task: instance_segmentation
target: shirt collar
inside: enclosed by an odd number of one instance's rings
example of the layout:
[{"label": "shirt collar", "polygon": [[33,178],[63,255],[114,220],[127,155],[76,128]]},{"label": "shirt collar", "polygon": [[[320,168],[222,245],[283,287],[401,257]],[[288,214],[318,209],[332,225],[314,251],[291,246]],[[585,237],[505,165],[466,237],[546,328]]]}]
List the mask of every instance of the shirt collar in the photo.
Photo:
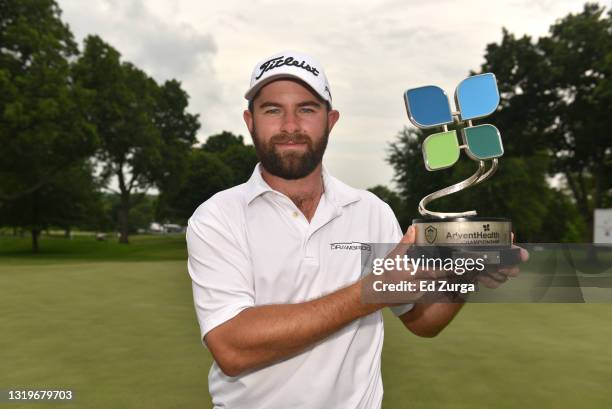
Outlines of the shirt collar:
[{"label": "shirt collar", "polygon": [[[324,187],[324,192],[329,200],[338,207],[342,207],[361,199],[358,190],[347,185],[329,174],[324,164],[322,165],[322,172]],[[246,183],[247,191],[247,204],[249,204],[263,193],[275,191],[265,181],[261,174],[261,163],[258,163],[249,179]]]},{"label": "shirt collar", "polygon": [[266,183],[261,174],[260,168],[261,164],[257,163],[251,176],[246,183],[247,191],[247,204],[249,204],[256,198],[262,194],[268,191],[273,191],[273,189]]}]

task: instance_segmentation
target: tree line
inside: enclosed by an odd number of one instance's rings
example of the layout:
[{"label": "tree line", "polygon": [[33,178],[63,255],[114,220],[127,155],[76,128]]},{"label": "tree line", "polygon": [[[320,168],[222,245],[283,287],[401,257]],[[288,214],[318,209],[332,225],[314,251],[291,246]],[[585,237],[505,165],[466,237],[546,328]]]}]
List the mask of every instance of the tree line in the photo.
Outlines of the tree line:
[{"label": "tree line", "polygon": [[[128,243],[130,234],[152,219],[184,224],[197,206],[216,192],[246,181],[257,161],[255,150],[242,136],[224,132],[211,136],[201,145],[195,137],[201,126],[199,115],[188,112],[189,96],[176,78],[159,83],[131,62],[123,60],[119,52],[97,35],[88,35],[80,49],[54,0],[7,0],[0,2],[0,225],[30,232],[33,250],[37,252],[40,232],[50,227],[119,232],[119,242]],[[612,197],[612,140],[609,136],[612,102],[612,16],[600,5],[588,2],[582,11],[557,20],[543,38],[517,37],[504,29],[501,41],[487,45],[482,66],[471,74],[490,71],[497,75],[501,98],[500,108],[486,121],[500,128],[505,151],[497,174],[485,184],[434,203],[436,210],[458,211],[476,208],[481,215],[511,217],[520,241],[591,241],[593,209],[610,206]],[[405,127],[389,146],[387,160],[394,170],[394,188],[379,186],[370,189],[390,204],[405,229],[416,216],[418,200],[432,191],[469,176],[474,170],[474,164],[467,159],[450,169],[438,172],[425,172],[419,144],[429,133]]]},{"label": "tree line", "polygon": [[[595,3],[586,3],[580,13],[571,14],[559,19],[550,27],[547,35],[534,39],[526,35],[518,37],[504,29],[500,43],[488,43],[481,68],[469,74],[492,72],[496,74],[501,100],[497,111],[482,122],[494,124],[500,131],[505,151],[496,174],[483,184],[436,201],[431,207],[441,211],[459,211],[476,209],[479,215],[511,217],[518,241],[527,242],[591,242],[593,235],[593,209],[612,206],[612,68],[612,12]],[[475,171],[475,162],[463,159],[451,169],[434,172],[425,171],[419,145],[430,132],[405,128],[389,146],[388,161],[395,170],[394,180],[399,189],[395,192],[379,185],[372,190],[390,202],[404,228],[417,216],[418,201],[428,193],[466,178]]]},{"label": "tree line", "polygon": [[212,137],[204,146],[196,147],[196,134],[200,126],[199,116],[188,112],[188,95],[176,79],[157,82],[143,70],[121,58],[120,52],[95,34],[87,36],[80,50],[69,28],[61,19],[61,10],[54,0],[0,1],[0,225],[23,229],[31,233],[33,250],[37,251],[40,232],[52,226],[64,228],[81,227],[105,230],[109,228],[108,212],[112,213],[122,243],[126,243],[131,229],[130,212],[147,202],[146,192],[153,188],[161,192],[154,206],[156,216],[171,221],[184,221],[204,195],[242,180],[244,167],[256,162],[254,150],[244,144],[242,137],[225,133]]}]

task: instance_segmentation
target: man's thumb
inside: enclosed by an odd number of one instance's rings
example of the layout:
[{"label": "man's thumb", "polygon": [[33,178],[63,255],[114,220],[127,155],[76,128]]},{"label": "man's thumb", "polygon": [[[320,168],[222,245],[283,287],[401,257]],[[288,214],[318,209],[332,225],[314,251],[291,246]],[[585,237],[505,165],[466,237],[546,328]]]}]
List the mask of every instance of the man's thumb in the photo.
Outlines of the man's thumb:
[{"label": "man's thumb", "polygon": [[400,241],[400,243],[408,244],[412,244],[415,242],[416,234],[416,229],[414,225],[410,225],[405,234]]}]

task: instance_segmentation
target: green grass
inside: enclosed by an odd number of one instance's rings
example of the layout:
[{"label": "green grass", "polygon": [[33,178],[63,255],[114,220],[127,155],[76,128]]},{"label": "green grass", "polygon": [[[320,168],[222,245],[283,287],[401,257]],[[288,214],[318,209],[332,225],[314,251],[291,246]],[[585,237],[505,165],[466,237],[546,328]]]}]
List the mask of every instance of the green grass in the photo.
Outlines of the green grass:
[{"label": "green grass", "polygon": [[[191,297],[191,288],[185,262],[167,261],[163,262],[97,262],[42,265],[0,266],[0,285],[3,295],[0,301],[0,329],[0,389],[15,388],[66,388],[74,390],[79,408],[205,408],[209,406],[207,387],[207,373],[212,360],[199,341],[199,334]],[[11,403],[10,408],[26,408],[31,406]]]},{"label": "green grass", "polygon": [[[133,408],[137,409],[210,408],[206,377],[212,361],[208,352],[201,346],[184,255],[184,237],[135,237],[131,245],[58,239],[42,240],[42,255],[29,256],[7,238],[1,239],[0,274],[0,388],[69,388],[76,392],[75,408]],[[385,311],[385,343],[383,352],[384,408],[609,408],[612,401],[612,304],[467,304],[451,325],[438,338],[424,339],[413,336],[389,313]],[[6,404],[8,409],[65,407],[60,404]]]},{"label": "green grass", "polygon": [[130,245],[119,244],[116,238],[111,236],[105,241],[96,241],[93,236],[77,235],[72,239],[67,239],[60,235],[56,236],[42,236],[39,242],[40,250],[38,254],[32,254],[31,247],[31,238],[27,236],[22,237],[0,236],[0,263],[4,264],[41,263],[45,264],[58,262],[63,263],[89,261],[147,261],[186,260],[187,254],[184,234],[169,234],[164,236],[146,235],[134,235],[129,237]]},{"label": "green grass", "polygon": [[612,339],[612,304],[467,304],[452,323],[437,338],[419,339],[405,331],[399,321],[387,314],[385,322],[385,344],[383,352],[383,377],[385,388],[384,408],[494,408],[498,409],[513,408],[610,408],[612,401],[612,347],[609,343]]}]

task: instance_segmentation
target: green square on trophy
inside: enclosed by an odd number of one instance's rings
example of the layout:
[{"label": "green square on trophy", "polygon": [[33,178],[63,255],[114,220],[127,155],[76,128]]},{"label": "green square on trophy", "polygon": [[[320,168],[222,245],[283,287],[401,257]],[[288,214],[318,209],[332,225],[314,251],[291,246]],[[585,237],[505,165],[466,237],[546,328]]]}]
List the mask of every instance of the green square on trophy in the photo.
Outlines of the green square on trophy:
[{"label": "green square on trophy", "polygon": [[460,154],[460,150],[457,138],[457,134],[455,130],[432,134],[428,136],[423,143],[422,148],[426,166],[428,170],[437,170],[447,168],[452,166],[458,161]]},{"label": "green square on trophy", "polygon": [[467,150],[466,152],[472,159],[479,160],[486,160],[501,157],[504,153],[503,147],[500,134],[498,130],[494,125],[487,124],[476,126],[463,128],[462,133],[464,142],[467,146]]}]

